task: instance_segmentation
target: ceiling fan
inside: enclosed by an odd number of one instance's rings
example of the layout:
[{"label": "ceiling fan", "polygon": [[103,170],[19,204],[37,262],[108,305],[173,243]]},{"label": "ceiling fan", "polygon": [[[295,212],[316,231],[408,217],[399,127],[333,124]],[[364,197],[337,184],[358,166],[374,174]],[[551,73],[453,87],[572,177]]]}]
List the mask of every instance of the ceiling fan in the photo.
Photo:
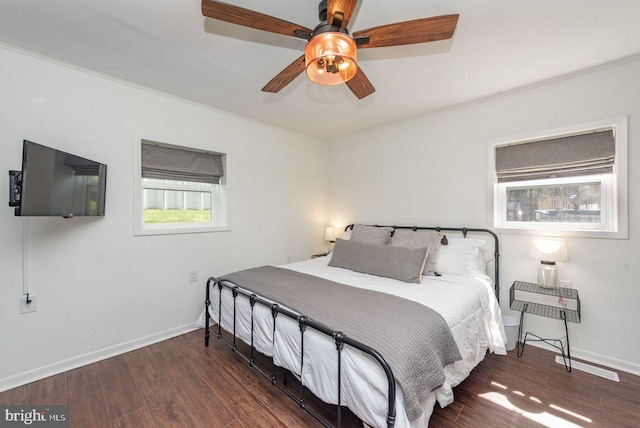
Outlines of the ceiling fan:
[{"label": "ceiling fan", "polygon": [[357,49],[394,46],[445,40],[451,38],[455,30],[459,15],[455,14],[424,18],[384,25],[355,32],[350,36],[347,27],[358,0],[321,0],[318,9],[320,22],[313,30],[275,17],[215,0],[202,0],[202,12],[204,16],[235,24],[270,32],[304,39],[308,41],[304,54],[298,58],[272,79],[261,91],[277,93],[304,71],[311,80],[319,84],[330,85],[345,83],[359,100],[375,92],[374,87],[357,63]]}]

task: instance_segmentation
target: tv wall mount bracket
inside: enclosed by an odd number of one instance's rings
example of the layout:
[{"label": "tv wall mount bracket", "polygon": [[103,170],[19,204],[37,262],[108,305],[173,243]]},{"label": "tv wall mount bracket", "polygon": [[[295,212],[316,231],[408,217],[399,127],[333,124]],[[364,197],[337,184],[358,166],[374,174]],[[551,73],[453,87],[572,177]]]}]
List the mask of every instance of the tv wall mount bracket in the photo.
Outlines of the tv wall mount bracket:
[{"label": "tv wall mount bracket", "polygon": [[22,171],[10,170],[9,173],[10,180],[9,181],[9,207],[19,207],[20,203],[22,184]]}]

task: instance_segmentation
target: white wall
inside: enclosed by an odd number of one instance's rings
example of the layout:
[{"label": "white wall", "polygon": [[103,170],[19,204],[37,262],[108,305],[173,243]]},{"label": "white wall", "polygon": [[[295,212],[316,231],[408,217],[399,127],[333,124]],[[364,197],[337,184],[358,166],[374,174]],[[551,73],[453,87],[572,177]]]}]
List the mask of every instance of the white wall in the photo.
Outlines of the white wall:
[{"label": "white wall", "polygon": [[[11,50],[0,48],[0,184],[4,200],[0,215],[0,390],[190,329],[203,306],[205,278],[244,268],[267,264],[284,264],[288,255],[299,261],[323,249],[326,212],[326,143],[193,104]],[[134,237],[133,198],[133,132],[180,144],[202,146],[229,154],[232,191],[231,212],[232,232]],[[30,218],[30,284],[32,293],[38,295],[38,312],[19,315],[19,299],[22,294],[22,264],[23,226],[27,218],[14,217],[12,208],[8,207],[8,169],[20,169],[23,138],[108,164],[105,218]],[[188,270],[199,269],[198,284],[188,283]]]},{"label": "white wall", "polygon": [[[582,298],[583,323],[569,325],[574,354],[630,371],[640,372],[640,344],[632,337],[640,305],[638,217],[639,150],[640,118],[640,62],[633,62],[457,109],[338,139],[328,144],[315,140],[0,47],[0,173],[0,189],[8,189],[8,169],[20,169],[22,139],[28,139],[109,164],[105,218],[29,218],[30,286],[39,299],[37,313],[19,315],[19,302],[22,291],[22,251],[24,218],[15,217],[6,203],[0,211],[0,390],[188,330],[201,310],[205,278],[248,267],[284,263],[287,255],[299,261],[322,249],[328,192],[329,222],[338,225],[356,222],[388,224],[489,227],[487,183],[487,142],[503,137],[629,115],[629,240],[568,239],[570,261],[560,265],[562,278],[572,279]],[[232,178],[232,231],[189,235],[133,237],[133,136],[135,132],[187,145],[193,141],[230,154]],[[534,280],[537,261],[527,258],[528,236],[501,235],[502,309],[508,314],[508,289],[513,280]],[[562,335],[559,321],[530,316],[526,328],[549,338]],[[187,272],[198,268],[201,281],[189,284]]]},{"label": "white wall", "polygon": [[[429,115],[395,125],[367,131],[332,141],[328,148],[329,206],[328,221],[338,225],[354,222],[405,225],[491,227],[492,223],[488,217],[488,143],[499,138],[565,127],[629,115],[629,240],[568,238],[569,262],[559,264],[561,279],[570,279],[579,291],[582,303],[582,324],[568,324],[573,354],[640,374],[640,342],[635,338],[640,304],[640,267],[639,213],[640,152],[637,148],[640,143],[640,61],[634,61],[437,114]],[[529,236],[501,234],[501,305],[505,313],[510,314],[508,290],[514,280],[535,281],[537,261],[528,258]],[[559,321],[528,315],[524,328],[544,337],[560,337],[565,335]]]}]

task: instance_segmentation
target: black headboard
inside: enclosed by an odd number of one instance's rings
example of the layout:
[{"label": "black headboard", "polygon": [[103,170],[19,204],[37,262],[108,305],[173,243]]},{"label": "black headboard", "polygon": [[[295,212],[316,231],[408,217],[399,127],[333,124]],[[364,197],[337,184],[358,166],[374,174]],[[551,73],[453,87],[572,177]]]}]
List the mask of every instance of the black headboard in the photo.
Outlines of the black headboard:
[{"label": "black headboard", "polygon": [[[494,270],[494,285],[496,297],[499,301],[500,282],[499,281],[499,242],[498,237],[492,230],[479,228],[470,228],[462,227],[458,228],[452,227],[428,227],[406,226],[392,226],[372,225],[376,227],[391,227],[394,229],[408,229],[416,231],[419,230],[431,230],[439,232],[458,232],[462,234],[465,239],[468,233],[482,233],[492,235],[494,242],[494,261],[495,265]],[[344,230],[346,231],[353,228],[353,224],[346,226]]]}]

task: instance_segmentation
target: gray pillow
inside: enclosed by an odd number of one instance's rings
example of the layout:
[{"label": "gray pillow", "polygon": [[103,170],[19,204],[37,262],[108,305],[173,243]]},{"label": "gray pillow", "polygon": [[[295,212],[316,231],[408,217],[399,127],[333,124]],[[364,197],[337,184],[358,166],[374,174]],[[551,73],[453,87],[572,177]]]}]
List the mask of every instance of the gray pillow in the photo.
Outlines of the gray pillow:
[{"label": "gray pillow", "polygon": [[367,243],[377,245],[387,245],[389,241],[394,228],[390,227],[367,226],[359,224],[354,224],[350,238],[351,241]]},{"label": "gray pillow", "polygon": [[391,239],[390,245],[394,247],[419,248],[428,247],[429,251],[426,261],[423,273],[425,275],[433,275],[436,271],[436,261],[444,234],[433,231],[417,231],[396,229]]},{"label": "gray pillow", "polygon": [[425,248],[414,249],[410,248],[375,245],[349,240],[337,239],[329,266],[345,268],[354,271],[398,280],[411,283],[420,283],[423,269],[429,249]]}]

